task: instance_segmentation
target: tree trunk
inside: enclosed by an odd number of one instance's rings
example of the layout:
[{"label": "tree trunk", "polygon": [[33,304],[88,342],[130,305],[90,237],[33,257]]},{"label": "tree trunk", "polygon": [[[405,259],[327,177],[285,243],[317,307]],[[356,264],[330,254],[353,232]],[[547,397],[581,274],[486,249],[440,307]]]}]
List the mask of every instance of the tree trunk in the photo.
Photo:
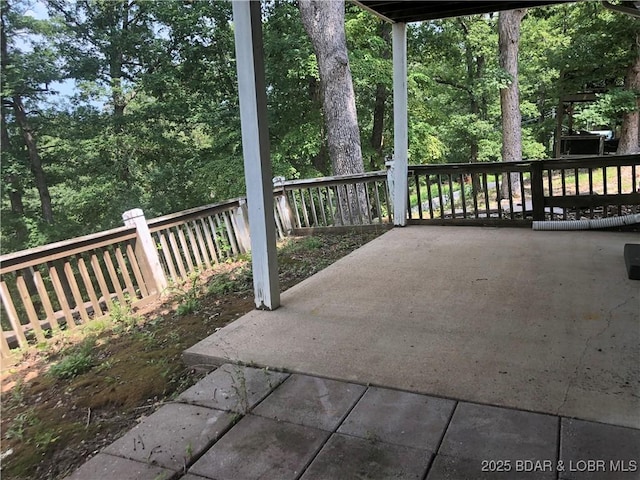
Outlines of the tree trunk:
[{"label": "tree trunk", "polygon": [[[639,144],[640,140],[639,126],[640,122],[640,98],[636,98],[636,109],[623,115],[621,133],[619,143],[616,154],[625,154],[640,153],[640,148]],[[625,77],[625,89],[630,90],[640,91],[640,42],[639,38],[636,45],[637,55],[635,61],[629,68]]]},{"label": "tree trunk", "polygon": [[[364,171],[354,93],[346,44],[346,37],[344,27],[345,1],[301,0],[299,6],[304,27],[311,41],[317,60],[320,80],[324,119],[327,131],[327,142],[334,175],[358,174]],[[367,216],[364,189],[356,188],[342,188],[341,202],[344,215],[336,215],[336,219],[343,217],[343,223],[358,223]]]},{"label": "tree trunk", "polygon": [[[526,13],[526,9],[519,9],[500,12],[498,22],[499,44],[499,59],[500,65],[511,77],[511,81],[508,87],[500,89],[500,94],[502,118],[502,161],[507,162],[516,162],[522,160],[521,117],[519,98],[518,73],[518,54],[521,22]],[[511,177],[511,184],[512,194],[519,192],[518,175],[512,172]],[[504,180],[501,186],[500,198],[509,198],[509,182]]]},{"label": "tree trunk", "polygon": [[[11,211],[17,215],[22,216],[24,212],[24,207],[22,197],[22,190],[19,177],[13,173],[9,173],[7,174],[3,174],[3,179],[10,201]],[[6,173],[6,164],[11,150],[10,143],[10,139],[6,122],[4,107],[3,108],[0,122],[1,138],[0,148],[5,166],[4,170]]]},{"label": "tree trunk", "polygon": [[30,169],[34,176],[35,183],[39,193],[42,215],[45,222],[53,224],[53,213],[49,191],[37,145],[32,129],[25,112],[21,97],[17,94],[12,97],[15,118],[22,132],[23,138],[27,148],[30,164]]}]

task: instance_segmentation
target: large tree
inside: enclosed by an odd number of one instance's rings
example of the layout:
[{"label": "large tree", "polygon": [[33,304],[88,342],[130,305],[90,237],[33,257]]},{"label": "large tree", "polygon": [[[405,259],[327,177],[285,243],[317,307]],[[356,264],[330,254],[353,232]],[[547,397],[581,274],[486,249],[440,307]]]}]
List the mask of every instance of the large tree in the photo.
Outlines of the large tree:
[{"label": "large tree", "polygon": [[[320,81],[324,120],[326,126],[328,150],[332,165],[334,175],[360,174],[364,172],[364,165],[362,155],[355,97],[347,49],[345,29],[345,1],[301,0],[299,4],[302,21],[311,41],[317,60]],[[359,219],[368,217],[366,193],[362,186],[358,188],[340,187],[342,193],[340,202],[342,206],[340,214],[335,216],[336,223],[358,223]]]},{"label": "large tree", "polygon": [[302,21],[312,43],[317,59],[321,90],[324,119],[326,125],[329,154],[335,175],[355,174],[364,172],[355,100],[344,27],[345,9],[344,1],[302,0],[299,3]]},{"label": "large tree", "polygon": [[617,153],[620,154],[628,154],[640,152],[640,52],[640,31],[635,35],[635,44],[632,49],[635,54],[635,59],[632,64],[628,67],[625,77],[624,84],[624,89],[630,98],[627,107],[622,114],[622,122],[621,131]]},{"label": "large tree", "polygon": [[[520,28],[522,20],[526,14],[526,9],[518,9],[500,12],[498,21],[499,55],[500,66],[509,77],[507,84],[500,89],[500,100],[502,116],[502,161],[507,162],[516,162],[522,160],[522,144],[520,100],[518,78],[518,57],[520,34]],[[511,184],[512,190],[516,195],[519,191],[517,174],[511,174]],[[509,198],[509,183],[504,180],[501,189],[501,198]]]},{"label": "large tree", "polygon": [[[57,79],[55,64],[47,47],[34,42],[29,45],[27,40],[22,42],[24,51],[19,48],[15,40],[18,36],[31,34],[33,38],[42,33],[43,24],[13,9],[13,5],[3,0],[1,10],[0,46],[2,78],[2,153],[5,161],[11,159],[6,177],[10,184],[9,189],[13,213],[23,215],[22,192],[24,182],[15,176],[17,165],[10,165],[24,156],[32,176],[32,180],[39,194],[41,219],[50,224],[54,222],[53,210],[48,181],[43,166],[42,157],[36,134],[34,122],[28,109],[28,104],[49,93],[48,85]],[[11,139],[8,124],[9,116],[12,117],[16,132],[19,132],[20,140]]]}]

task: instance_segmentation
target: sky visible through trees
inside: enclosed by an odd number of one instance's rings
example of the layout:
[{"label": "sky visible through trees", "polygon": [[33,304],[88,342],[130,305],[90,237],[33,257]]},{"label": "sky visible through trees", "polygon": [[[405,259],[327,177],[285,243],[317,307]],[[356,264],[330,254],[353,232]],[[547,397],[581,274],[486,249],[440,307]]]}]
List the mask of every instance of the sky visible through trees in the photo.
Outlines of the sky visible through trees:
[{"label": "sky visible through trees", "polygon": [[[209,0],[179,1],[141,0],[1,0],[3,46],[2,65],[2,254],[121,225],[122,211],[142,207],[148,218],[244,194],[244,181],[230,2]],[[638,114],[638,94],[629,76],[639,63],[640,20],[604,9],[601,3],[589,1],[529,9],[522,21],[519,54],[519,77],[523,159],[552,157],[556,109],[560,96],[588,90],[600,93],[596,102],[575,106],[575,129],[623,131],[622,119]],[[410,24],[408,31],[409,139],[411,164],[502,161],[500,91],[512,78],[498,64],[498,14]],[[322,103],[318,64],[295,2],[278,0],[263,3],[263,27],[273,175],[301,178],[332,174]],[[353,4],[346,3],[345,28],[365,169],[384,169],[384,159],[393,153],[391,40],[389,26]]]}]

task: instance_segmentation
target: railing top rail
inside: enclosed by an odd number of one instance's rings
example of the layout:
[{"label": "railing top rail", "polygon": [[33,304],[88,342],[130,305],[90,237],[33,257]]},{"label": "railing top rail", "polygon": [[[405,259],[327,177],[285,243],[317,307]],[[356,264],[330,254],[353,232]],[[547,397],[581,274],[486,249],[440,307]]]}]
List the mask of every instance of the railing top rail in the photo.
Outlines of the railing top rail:
[{"label": "railing top rail", "polygon": [[629,155],[619,155],[589,156],[568,158],[533,160],[526,160],[519,162],[492,162],[470,163],[444,164],[414,165],[409,165],[409,171],[413,171],[437,174],[440,173],[446,174],[456,172],[463,170],[466,173],[479,173],[501,171],[528,171],[535,164],[541,165],[543,169],[556,169],[619,166],[632,165],[640,162],[640,154],[631,154]]},{"label": "railing top rail", "polygon": [[353,183],[354,180],[362,180],[367,181],[379,179],[386,179],[387,173],[386,171],[377,171],[373,172],[367,172],[360,174],[321,177],[309,179],[288,180],[274,186],[275,191],[290,187],[303,187],[326,186],[337,185],[349,183]]},{"label": "railing top rail", "polygon": [[498,171],[529,171],[531,167],[536,161],[523,161],[519,162],[493,162],[471,163],[441,164],[417,165],[408,165],[409,172],[420,172],[436,174],[448,174],[462,171],[465,173],[486,173]]},{"label": "railing top rail", "polygon": [[154,218],[147,221],[150,231],[154,232],[171,224],[175,224],[184,221],[195,218],[203,217],[209,214],[223,211],[233,207],[236,207],[246,200],[244,197],[238,197],[233,199],[190,209]]},{"label": "railing top rail", "polygon": [[84,236],[45,245],[0,256],[0,274],[4,274],[21,268],[25,268],[97,248],[127,240],[134,238],[136,234],[135,227],[131,226],[124,226]]},{"label": "railing top rail", "polygon": [[636,164],[640,164],[640,154],[631,154],[627,155],[614,155],[598,156],[580,157],[564,158],[541,160],[544,169],[580,168],[618,166],[626,166]]}]

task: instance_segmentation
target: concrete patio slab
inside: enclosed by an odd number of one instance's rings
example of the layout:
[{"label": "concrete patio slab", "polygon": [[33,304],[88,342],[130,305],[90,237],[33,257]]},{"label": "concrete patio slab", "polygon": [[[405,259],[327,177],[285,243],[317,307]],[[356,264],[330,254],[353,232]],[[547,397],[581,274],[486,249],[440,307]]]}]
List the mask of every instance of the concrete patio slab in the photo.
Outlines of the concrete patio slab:
[{"label": "concrete patio slab", "polygon": [[360,437],[364,439],[411,447],[432,452],[436,452],[455,406],[455,401],[394,390],[370,387],[340,427],[338,432]]},{"label": "concrete patio slab", "polygon": [[364,386],[315,377],[293,374],[286,381],[254,410],[253,414],[271,418],[278,421],[285,421],[329,431],[334,431],[366,390]]},{"label": "concrete patio slab", "polygon": [[104,453],[137,461],[151,465],[155,465],[176,471],[183,470],[190,464],[192,459],[196,458],[212,445],[233,424],[234,416],[230,413],[192,405],[180,404],[168,404],[159,409],[122,437],[104,449]]},{"label": "concrete patio slab", "polygon": [[179,475],[174,471],[168,470],[151,464],[139,462],[127,459],[99,453],[84,464],[64,480],[116,479],[121,480],[175,480]]},{"label": "concrete patio slab", "polygon": [[251,415],[247,415],[191,467],[190,473],[217,480],[262,479],[285,480],[296,479],[311,461],[326,441],[331,433],[316,429]]},{"label": "concrete patio slab", "polygon": [[563,470],[560,474],[560,480],[625,480],[634,476],[640,479],[640,430],[633,429],[571,419],[563,418],[561,422],[561,438],[560,459],[563,463]]},{"label": "concrete patio slab", "polygon": [[624,243],[637,242],[637,233],[533,231],[527,229],[413,226],[390,231],[283,294],[280,310],[251,312],[185,352],[188,363],[243,363],[398,389],[632,427],[640,427],[640,298],[638,282],[627,279],[623,256]]},{"label": "concrete patio slab", "polygon": [[334,434],[326,444],[301,478],[301,480],[321,480],[354,479],[383,480],[393,479],[402,480],[421,480],[424,476],[432,456],[428,451],[388,444],[345,435]]},{"label": "concrete patio slab", "polygon": [[288,377],[289,374],[261,369],[229,364],[217,369],[180,395],[176,401],[239,413],[245,413],[252,408]]}]

